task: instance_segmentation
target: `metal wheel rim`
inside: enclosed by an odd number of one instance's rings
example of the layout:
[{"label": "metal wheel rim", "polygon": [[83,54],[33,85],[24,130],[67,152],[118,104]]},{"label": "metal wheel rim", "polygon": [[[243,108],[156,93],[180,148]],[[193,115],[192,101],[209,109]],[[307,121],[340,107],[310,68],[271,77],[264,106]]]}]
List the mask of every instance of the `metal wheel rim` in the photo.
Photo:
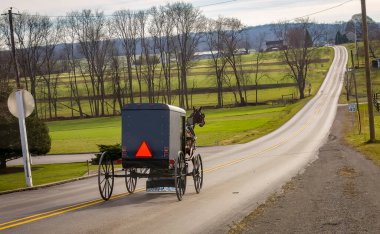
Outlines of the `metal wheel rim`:
[{"label": "metal wheel rim", "polygon": [[185,168],[185,164],[183,154],[180,154],[175,163],[175,173],[174,171],[175,177],[175,184],[176,194],[179,201],[183,200],[182,199],[183,194],[184,196],[186,185],[186,175],[184,172]]},{"label": "metal wheel rim", "polygon": [[133,193],[135,190],[137,182],[137,177],[135,176],[129,176],[137,171],[136,170],[136,169],[127,168],[125,171],[125,179],[127,191],[130,193]]},{"label": "metal wheel rim", "polygon": [[113,191],[114,181],[114,166],[112,161],[105,151],[100,158],[99,162],[98,171],[98,184],[99,190],[101,197],[105,200],[109,200],[111,196]]},{"label": "metal wheel rim", "polygon": [[197,193],[199,193],[202,187],[203,183],[203,165],[202,160],[200,155],[198,154],[195,158],[194,162],[193,177],[195,189]]}]

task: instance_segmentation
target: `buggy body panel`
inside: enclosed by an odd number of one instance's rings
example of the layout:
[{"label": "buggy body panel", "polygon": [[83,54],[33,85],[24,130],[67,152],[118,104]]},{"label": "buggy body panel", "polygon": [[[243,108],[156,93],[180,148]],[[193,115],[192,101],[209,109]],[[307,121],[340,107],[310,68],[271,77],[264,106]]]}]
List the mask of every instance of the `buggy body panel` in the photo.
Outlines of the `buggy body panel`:
[{"label": "buggy body panel", "polygon": [[[169,164],[169,160],[174,160],[177,156],[179,151],[182,151],[184,147],[184,124],[186,112],[180,108],[165,104],[128,104],[122,108],[122,160],[124,168],[138,167],[141,168],[168,168]],[[136,155],[143,142],[146,143],[151,153],[151,157],[137,157]]]}]

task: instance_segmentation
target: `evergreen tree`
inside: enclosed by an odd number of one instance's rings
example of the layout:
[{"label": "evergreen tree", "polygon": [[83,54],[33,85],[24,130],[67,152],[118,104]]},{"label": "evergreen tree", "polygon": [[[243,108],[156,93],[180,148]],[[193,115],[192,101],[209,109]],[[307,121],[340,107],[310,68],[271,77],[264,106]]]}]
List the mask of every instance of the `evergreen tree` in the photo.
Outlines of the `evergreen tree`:
[{"label": "evergreen tree", "polygon": [[[10,160],[22,157],[22,153],[19,129],[18,119],[11,115],[7,107],[7,99],[9,95],[9,89],[3,90],[0,93],[0,161],[0,168],[6,168],[6,162]],[[48,128],[44,122],[40,120],[34,112],[33,114],[26,119],[26,124],[28,139],[29,150],[31,154],[35,154],[39,155],[48,153],[51,147],[51,141]]]},{"label": "evergreen tree", "polygon": [[312,38],[308,30],[306,28],[305,38],[306,48],[308,48],[313,47],[313,43]]},{"label": "evergreen tree", "polygon": [[337,45],[341,44],[341,34],[339,30],[336,34],[335,39],[335,45]]}]

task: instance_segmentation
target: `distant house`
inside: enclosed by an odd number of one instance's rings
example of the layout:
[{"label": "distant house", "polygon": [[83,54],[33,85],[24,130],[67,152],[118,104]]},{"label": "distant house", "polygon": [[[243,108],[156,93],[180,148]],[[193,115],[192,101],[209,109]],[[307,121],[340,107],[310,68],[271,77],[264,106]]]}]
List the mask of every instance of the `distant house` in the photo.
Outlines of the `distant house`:
[{"label": "distant house", "polygon": [[275,51],[282,50],[286,49],[286,45],[284,45],[284,41],[282,40],[278,40],[274,41],[266,41],[266,51]]},{"label": "distant house", "polygon": [[248,50],[245,48],[240,48],[236,50],[235,53],[235,54],[239,55],[248,54]]},{"label": "distant house", "polygon": [[196,60],[210,59],[212,58],[212,54],[217,55],[218,53],[218,51],[203,51],[201,52],[195,52],[193,58],[191,59]]}]

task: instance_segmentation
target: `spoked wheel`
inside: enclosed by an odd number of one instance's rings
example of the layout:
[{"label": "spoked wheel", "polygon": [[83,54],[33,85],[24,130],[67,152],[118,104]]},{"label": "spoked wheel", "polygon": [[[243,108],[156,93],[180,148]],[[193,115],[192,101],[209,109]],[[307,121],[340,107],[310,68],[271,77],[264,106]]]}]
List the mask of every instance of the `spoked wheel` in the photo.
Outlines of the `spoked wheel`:
[{"label": "spoked wheel", "polygon": [[174,168],[175,184],[175,188],[177,197],[180,202],[182,199],[182,197],[185,193],[186,188],[186,184],[187,168],[186,167],[184,154],[181,152],[180,152],[178,157],[176,160]]},{"label": "spoked wheel", "polygon": [[202,160],[200,154],[198,154],[193,160],[193,175],[194,185],[196,192],[196,193],[200,193],[203,183],[203,165]]},{"label": "spoked wheel", "polygon": [[103,152],[101,156],[99,161],[98,174],[98,182],[99,190],[101,197],[105,200],[109,200],[111,196],[113,191],[114,181],[114,167],[113,162],[106,152]]},{"label": "spoked wheel", "polygon": [[125,181],[127,190],[129,193],[133,193],[135,190],[137,181],[136,170],[135,168],[127,168],[125,171]]}]

